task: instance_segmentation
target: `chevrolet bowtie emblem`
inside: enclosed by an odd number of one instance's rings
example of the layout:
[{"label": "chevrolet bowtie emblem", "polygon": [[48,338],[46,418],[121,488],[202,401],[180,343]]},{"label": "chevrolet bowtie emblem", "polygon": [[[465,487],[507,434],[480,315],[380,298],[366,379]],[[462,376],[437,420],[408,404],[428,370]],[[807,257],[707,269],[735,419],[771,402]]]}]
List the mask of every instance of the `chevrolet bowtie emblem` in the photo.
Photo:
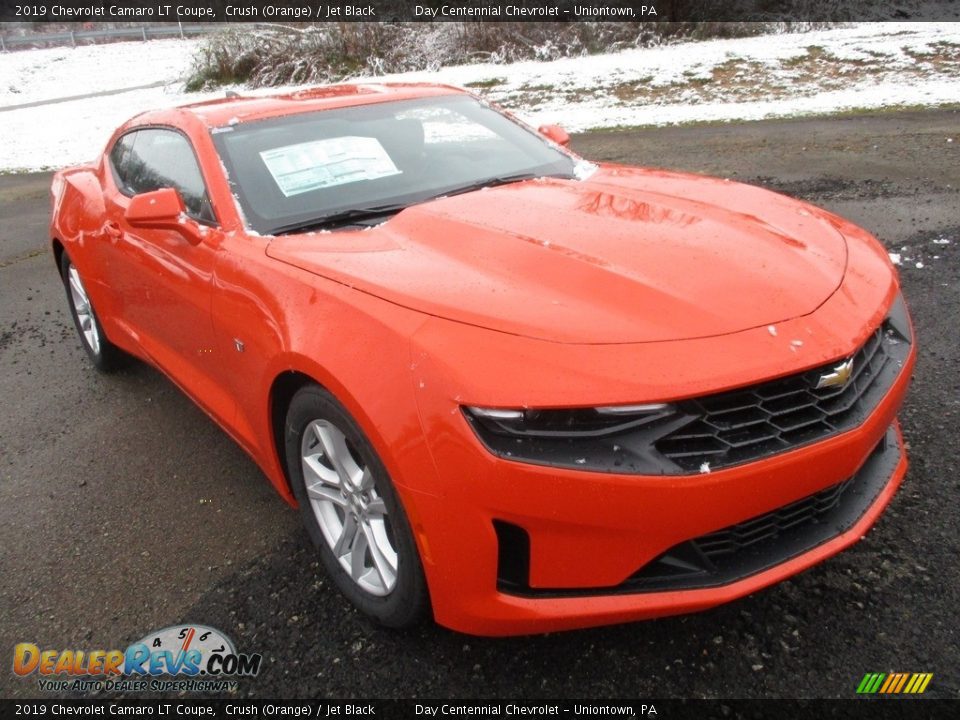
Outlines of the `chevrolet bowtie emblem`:
[{"label": "chevrolet bowtie emblem", "polygon": [[832,371],[820,376],[816,389],[831,387],[841,387],[847,384],[851,377],[853,370],[853,357],[835,367]]}]

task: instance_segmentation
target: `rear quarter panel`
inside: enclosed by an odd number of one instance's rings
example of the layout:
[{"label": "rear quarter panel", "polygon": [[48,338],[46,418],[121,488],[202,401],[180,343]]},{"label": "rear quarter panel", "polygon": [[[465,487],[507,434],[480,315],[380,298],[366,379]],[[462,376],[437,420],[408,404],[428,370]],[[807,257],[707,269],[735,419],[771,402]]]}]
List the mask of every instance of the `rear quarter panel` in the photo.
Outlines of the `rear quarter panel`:
[{"label": "rear quarter panel", "polygon": [[96,163],[68,168],[55,173],[51,188],[51,218],[50,229],[51,247],[56,258],[57,242],[61,245],[82,277],[104,331],[112,342],[132,354],[142,356],[139,346],[116,319],[121,317],[122,301],[110,287],[108,253],[104,253],[104,243],[110,242],[102,231],[106,220],[103,185],[104,162],[102,158]]}]

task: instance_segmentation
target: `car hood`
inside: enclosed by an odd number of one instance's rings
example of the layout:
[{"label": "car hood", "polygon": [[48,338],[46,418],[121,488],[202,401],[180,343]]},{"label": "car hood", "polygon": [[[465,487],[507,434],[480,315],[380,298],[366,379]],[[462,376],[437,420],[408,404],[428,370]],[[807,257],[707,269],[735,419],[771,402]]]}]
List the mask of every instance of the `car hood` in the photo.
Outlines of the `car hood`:
[{"label": "car hood", "polygon": [[839,286],[846,268],[846,243],[826,214],[808,205],[759,188],[707,177],[603,165],[587,180],[540,179],[444,198],[412,206],[377,228],[276,237],[266,249],[271,257],[421,312],[498,331],[561,343],[634,343],[709,337],[776,323],[814,312]]}]

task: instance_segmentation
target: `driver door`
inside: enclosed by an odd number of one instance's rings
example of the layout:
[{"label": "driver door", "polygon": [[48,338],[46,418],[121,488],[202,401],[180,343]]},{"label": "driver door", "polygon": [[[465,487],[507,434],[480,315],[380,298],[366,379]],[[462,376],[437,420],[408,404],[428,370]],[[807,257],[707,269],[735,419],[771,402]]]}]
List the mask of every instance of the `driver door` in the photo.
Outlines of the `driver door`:
[{"label": "driver door", "polygon": [[[115,189],[105,191],[111,283],[119,304],[121,320],[154,362],[209,410],[226,419],[233,406],[216,379],[215,345],[210,312],[213,275],[221,238],[202,172],[189,139],[181,132],[168,128],[151,127],[132,131],[119,139],[110,156]],[[125,212],[133,196],[163,188],[175,188],[187,207],[183,223],[197,223],[199,242],[190,241],[184,234],[172,229],[135,227],[126,221]]]}]

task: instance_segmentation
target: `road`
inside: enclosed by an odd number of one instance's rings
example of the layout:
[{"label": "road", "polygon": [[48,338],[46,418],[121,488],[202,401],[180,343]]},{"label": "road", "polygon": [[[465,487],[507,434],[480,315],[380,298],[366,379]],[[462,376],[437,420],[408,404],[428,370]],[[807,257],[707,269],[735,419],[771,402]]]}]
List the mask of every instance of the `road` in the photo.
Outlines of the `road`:
[{"label": "road", "polygon": [[161,87],[168,84],[162,80],[150,83],[134,86],[94,92],[90,92],[69,96],[50,99],[44,99],[20,104],[0,106],[0,112],[8,112],[54,104],[56,104],[97,97],[109,97],[139,90]]},{"label": "road", "polygon": [[[960,607],[958,430],[960,407],[960,115],[953,110],[602,133],[575,136],[573,147],[590,158],[699,171],[756,183],[811,200],[864,225],[903,258],[903,285],[918,328],[919,358],[913,388],[901,415],[913,462],[903,487],[875,529],[857,546],[811,571],[741,601],[697,615],[547,636],[492,640],[463,636],[428,624],[406,634],[379,630],[348,608],[325,580],[292,511],[273,492],[252,461],[160,374],[140,364],[114,376],[100,376],[88,367],[66,310],[63,293],[46,248],[49,175],[0,176],[0,544],[0,651],[27,640],[48,648],[118,649],[156,628],[187,621],[209,624],[233,637],[240,651],[264,653],[265,670],[242,683],[238,695],[404,697],[851,697],[864,672],[934,672],[927,696],[960,698],[960,656],[956,609]],[[14,677],[7,657],[0,675],[0,696],[36,696],[36,682]]]}]

